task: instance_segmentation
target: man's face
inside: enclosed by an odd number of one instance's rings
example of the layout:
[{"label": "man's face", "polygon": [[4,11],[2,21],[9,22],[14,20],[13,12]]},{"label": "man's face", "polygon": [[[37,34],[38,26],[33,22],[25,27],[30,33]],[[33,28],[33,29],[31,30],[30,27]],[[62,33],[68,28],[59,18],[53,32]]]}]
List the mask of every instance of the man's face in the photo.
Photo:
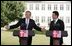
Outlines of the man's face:
[{"label": "man's face", "polygon": [[31,13],[30,12],[26,12],[25,15],[26,18],[30,18],[31,17]]},{"label": "man's face", "polygon": [[56,16],[54,12],[52,15],[53,20],[54,19],[57,19],[58,18],[57,15]]}]

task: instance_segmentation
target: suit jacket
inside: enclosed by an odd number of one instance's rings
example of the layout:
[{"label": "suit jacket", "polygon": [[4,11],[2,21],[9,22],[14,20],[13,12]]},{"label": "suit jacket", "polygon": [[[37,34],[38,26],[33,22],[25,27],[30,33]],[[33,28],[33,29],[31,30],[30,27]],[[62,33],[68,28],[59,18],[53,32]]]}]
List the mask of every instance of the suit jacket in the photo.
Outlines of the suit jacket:
[{"label": "suit jacket", "polygon": [[[10,26],[10,29],[16,28],[20,26],[21,29],[25,29],[26,30],[26,27],[25,18],[23,18],[19,20],[17,24]],[[30,19],[29,22],[28,29],[27,30],[32,30],[33,28],[39,31],[41,31],[41,28],[36,25],[34,20],[32,19]]]},{"label": "suit jacket", "polygon": [[[55,25],[53,20],[52,22],[51,20],[49,31],[55,30],[59,30],[64,31],[64,22],[62,20],[58,19]],[[50,39],[51,37],[50,42],[50,44],[53,44],[53,40],[51,36]],[[63,43],[63,38],[60,38],[60,44]]]}]

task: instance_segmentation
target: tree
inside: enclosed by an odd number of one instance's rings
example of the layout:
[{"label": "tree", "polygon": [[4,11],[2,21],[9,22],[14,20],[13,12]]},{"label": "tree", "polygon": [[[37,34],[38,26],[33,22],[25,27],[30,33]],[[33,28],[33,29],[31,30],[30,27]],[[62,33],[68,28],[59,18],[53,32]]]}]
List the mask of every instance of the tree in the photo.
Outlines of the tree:
[{"label": "tree", "polygon": [[1,26],[3,26],[17,19],[23,18],[22,17],[22,15],[25,9],[25,5],[24,7],[25,3],[23,0],[23,2],[21,1],[1,1]]}]

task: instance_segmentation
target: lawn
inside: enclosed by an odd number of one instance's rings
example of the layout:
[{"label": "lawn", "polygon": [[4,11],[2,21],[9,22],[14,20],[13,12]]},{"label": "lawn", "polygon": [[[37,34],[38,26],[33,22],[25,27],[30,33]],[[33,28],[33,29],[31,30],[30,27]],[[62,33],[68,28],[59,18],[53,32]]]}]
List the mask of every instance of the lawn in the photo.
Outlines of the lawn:
[{"label": "lawn", "polygon": [[[12,36],[12,33],[14,32],[5,31],[1,31],[1,45],[19,45],[19,41],[18,37],[16,37]],[[35,34],[35,35],[32,40],[32,45],[49,45],[49,44],[50,40],[49,42],[50,38],[48,37],[47,37],[43,34]]]}]

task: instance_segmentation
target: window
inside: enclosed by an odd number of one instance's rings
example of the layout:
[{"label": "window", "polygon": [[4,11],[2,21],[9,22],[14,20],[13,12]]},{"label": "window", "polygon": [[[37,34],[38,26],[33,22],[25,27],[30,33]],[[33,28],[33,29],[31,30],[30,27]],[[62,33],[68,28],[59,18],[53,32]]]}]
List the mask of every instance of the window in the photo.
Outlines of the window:
[{"label": "window", "polygon": [[48,23],[52,22],[51,21],[51,17],[48,17]]},{"label": "window", "polygon": [[54,5],[54,10],[57,10],[57,5]]},{"label": "window", "polygon": [[29,7],[30,10],[33,10],[33,4],[30,4]]},{"label": "window", "polygon": [[42,16],[42,23],[46,22],[45,21],[45,16]]},{"label": "window", "polygon": [[42,10],[45,10],[45,4],[42,4]]},{"label": "window", "polygon": [[69,5],[66,5],[66,10],[69,10]]},{"label": "window", "polygon": [[35,21],[38,22],[39,22],[39,16],[34,17],[36,18]]},{"label": "window", "polygon": [[51,5],[48,4],[48,10],[51,10]]},{"label": "window", "polygon": [[37,9],[35,10],[39,10],[39,4],[36,4],[35,8]]},{"label": "window", "polygon": [[66,17],[66,23],[70,23],[70,17]]},{"label": "window", "polygon": [[60,10],[64,10],[64,9],[63,5],[60,5]]}]

